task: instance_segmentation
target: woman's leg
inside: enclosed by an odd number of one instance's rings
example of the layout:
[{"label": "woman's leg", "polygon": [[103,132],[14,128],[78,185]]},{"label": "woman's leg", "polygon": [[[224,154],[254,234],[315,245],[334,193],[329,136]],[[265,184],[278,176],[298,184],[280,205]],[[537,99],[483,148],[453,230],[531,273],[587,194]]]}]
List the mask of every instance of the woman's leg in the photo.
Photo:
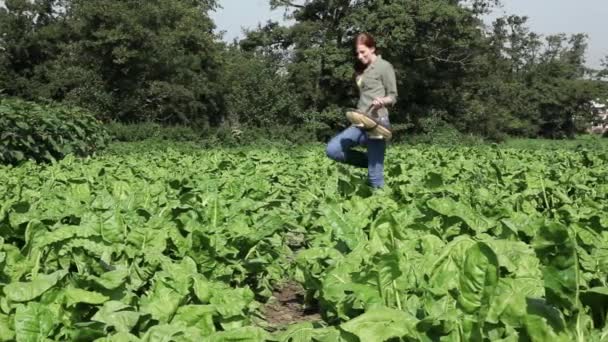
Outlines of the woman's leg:
[{"label": "woman's leg", "polygon": [[[386,142],[383,138],[377,139],[378,135],[373,132],[368,133],[369,138],[367,139],[368,151],[368,176],[370,185],[375,188],[379,188],[384,186],[384,163],[386,147]],[[383,117],[379,119],[382,125],[390,129],[391,125],[388,117]]]},{"label": "woman's leg", "polygon": [[367,136],[365,132],[359,128],[351,126],[343,131],[329,141],[326,149],[326,153],[328,157],[336,161],[363,168],[368,167],[368,158],[366,153],[360,151],[352,150],[353,147],[367,143]]},{"label": "woman's leg", "polygon": [[367,143],[368,157],[368,177],[370,185],[374,188],[380,188],[384,186],[384,160],[386,148],[386,141],[382,139],[368,139]]}]

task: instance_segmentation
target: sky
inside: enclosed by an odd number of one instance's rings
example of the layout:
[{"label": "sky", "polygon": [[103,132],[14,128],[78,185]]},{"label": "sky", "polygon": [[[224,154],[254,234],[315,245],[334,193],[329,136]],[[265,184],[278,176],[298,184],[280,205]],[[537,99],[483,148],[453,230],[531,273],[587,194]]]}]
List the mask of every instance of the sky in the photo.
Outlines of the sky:
[{"label": "sky", "polygon": [[[515,14],[529,17],[528,25],[532,31],[544,35],[560,33],[572,34],[577,33],[586,33],[588,37],[587,65],[594,68],[600,68],[602,58],[608,56],[608,0],[503,0],[503,8],[497,9],[486,21],[490,22],[492,18],[505,14]],[[223,39],[229,42],[242,36],[242,28],[255,28],[259,23],[264,24],[270,19],[277,21],[281,21],[283,17],[283,10],[270,11],[269,0],[218,0],[222,8],[217,10],[212,16],[219,31],[225,31]]]}]

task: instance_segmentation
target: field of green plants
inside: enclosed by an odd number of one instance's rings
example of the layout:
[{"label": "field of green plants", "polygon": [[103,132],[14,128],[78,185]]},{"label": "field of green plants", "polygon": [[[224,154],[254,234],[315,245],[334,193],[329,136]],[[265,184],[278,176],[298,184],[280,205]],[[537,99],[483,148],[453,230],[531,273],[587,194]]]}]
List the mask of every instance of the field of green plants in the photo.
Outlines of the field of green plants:
[{"label": "field of green plants", "polygon": [[[321,145],[290,148],[268,147],[206,150],[175,145],[155,149],[144,142],[115,145],[108,153],[84,158],[69,157],[49,165],[0,166],[0,340],[5,341],[327,341],[602,341],[607,339],[606,315],[608,307],[608,150],[601,148],[529,149],[494,146],[460,147],[389,146],[386,166],[387,188],[374,193],[364,184],[365,172],[337,165],[326,158]],[[287,287],[293,298],[281,300]]]}]

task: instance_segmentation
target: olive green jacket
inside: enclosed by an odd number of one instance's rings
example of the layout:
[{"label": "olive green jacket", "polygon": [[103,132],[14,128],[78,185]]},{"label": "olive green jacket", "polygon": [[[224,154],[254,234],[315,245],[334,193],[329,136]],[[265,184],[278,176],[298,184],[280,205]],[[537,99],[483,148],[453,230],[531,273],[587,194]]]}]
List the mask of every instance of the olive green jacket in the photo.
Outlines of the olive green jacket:
[{"label": "olive green jacket", "polygon": [[[374,99],[387,96],[391,101],[385,105],[394,105],[397,100],[397,93],[396,78],[393,66],[387,61],[383,59],[378,55],[376,59],[364,70],[362,74],[356,77],[356,82],[359,89],[360,96],[357,105],[358,110],[364,113],[370,108]],[[388,111],[386,106],[377,110],[369,110],[371,115],[381,117],[388,116]]]}]

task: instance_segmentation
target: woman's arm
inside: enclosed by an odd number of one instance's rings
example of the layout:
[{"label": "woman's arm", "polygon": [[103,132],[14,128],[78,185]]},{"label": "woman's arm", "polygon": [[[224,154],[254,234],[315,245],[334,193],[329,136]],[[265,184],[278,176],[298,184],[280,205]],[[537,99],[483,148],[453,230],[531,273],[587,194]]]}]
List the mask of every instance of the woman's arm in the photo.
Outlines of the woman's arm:
[{"label": "woman's arm", "polygon": [[382,78],[386,91],[386,96],[382,98],[382,102],[387,106],[389,105],[393,105],[397,102],[397,98],[398,92],[397,94],[396,78],[394,69],[391,64],[387,64],[387,68],[385,70],[382,74]]},{"label": "woman's arm", "polygon": [[391,64],[387,63],[385,68],[381,74],[382,82],[384,86],[386,95],[383,97],[379,97],[373,100],[373,105],[377,108],[385,107],[394,105],[397,101],[397,93],[396,78],[394,69]]}]

